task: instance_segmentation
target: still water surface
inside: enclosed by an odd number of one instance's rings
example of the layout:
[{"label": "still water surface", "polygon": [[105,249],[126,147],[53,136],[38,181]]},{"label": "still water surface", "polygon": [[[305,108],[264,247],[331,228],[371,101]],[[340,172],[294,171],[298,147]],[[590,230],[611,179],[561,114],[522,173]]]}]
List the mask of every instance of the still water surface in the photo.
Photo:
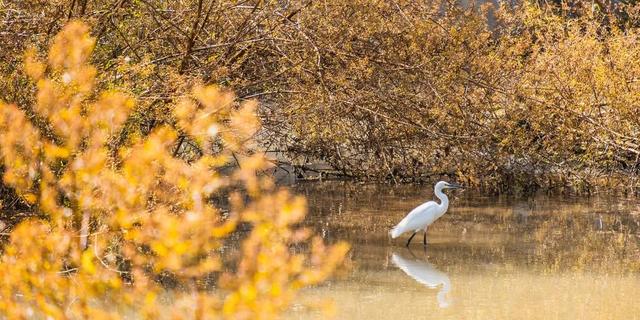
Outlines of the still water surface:
[{"label": "still water surface", "polygon": [[[416,205],[432,198],[431,186],[387,186],[334,182],[298,184],[295,191],[308,197],[309,205],[308,224],[328,241],[347,240],[352,246],[350,253],[351,267],[339,277],[323,285],[302,291],[302,301],[334,300],[336,318],[343,319],[640,319],[640,208],[637,200],[613,197],[569,198],[545,195],[523,198],[485,196],[468,192],[449,191],[451,201],[448,213],[430,227],[426,250],[422,244],[422,235],[416,236],[410,248],[403,247],[408,235],[390,241],[387,231]],[[304,302],[294,305],[287,317],[291,319],[323,318],[322,314],[309,308]]]}]

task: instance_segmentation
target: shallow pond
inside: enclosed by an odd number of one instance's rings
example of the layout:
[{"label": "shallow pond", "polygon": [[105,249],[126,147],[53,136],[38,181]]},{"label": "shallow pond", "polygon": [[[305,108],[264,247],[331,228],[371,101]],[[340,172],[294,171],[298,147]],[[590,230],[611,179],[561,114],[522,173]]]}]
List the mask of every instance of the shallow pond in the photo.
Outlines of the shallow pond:
[{"label": "shallow pond", "polygon": [[336,318],[345,319],[640,319],[640,226],[640,208],[637,200],[613,197],[570,198],[546,195],[524,198],[483,196],[469,192],[451,191],[449,212],[430,227],[427,248],[422,246],[422,235],[416,236],[409,249],[404,246],[409,234],[390,241],[387,231],[415,206],[434,197],[430,186],[406,186],[364,185],[352,183],[326,182],[297,184],[293,189],[309,198],[309,214],[307,223],[328,241],[347,240],[352,246],[349,256],[352,265],[342,275],[320,286],[302,291],[300,302],[294,305],[286,318],[299,319],[324,317],[321,313],[307,307],[307,301],[334,300]]}]

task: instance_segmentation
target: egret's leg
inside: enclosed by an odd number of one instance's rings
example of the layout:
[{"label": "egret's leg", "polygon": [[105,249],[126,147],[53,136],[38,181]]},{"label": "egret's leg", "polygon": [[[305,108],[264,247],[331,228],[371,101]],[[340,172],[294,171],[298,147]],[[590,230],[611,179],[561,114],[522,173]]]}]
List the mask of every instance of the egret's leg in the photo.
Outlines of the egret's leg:
[{"label": "egret's leg", "polygon": [[426,240],[427,234],[427,227],[425,227],[424,232],[423,241],[423,245],[426,246],[427,244],[427,238]]},{"label": "egret's leg", "polygon": [[410,238],[408,240],[406,244],[406,247],[409,247],[409,245],[412,239],[416,234],[416,232],[414,232]]}]

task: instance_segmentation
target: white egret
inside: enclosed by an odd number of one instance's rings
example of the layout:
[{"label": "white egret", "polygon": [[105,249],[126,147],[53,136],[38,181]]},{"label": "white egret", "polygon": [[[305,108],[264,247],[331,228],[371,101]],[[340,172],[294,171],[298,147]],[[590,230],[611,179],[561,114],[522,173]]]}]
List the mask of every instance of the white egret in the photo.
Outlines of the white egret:
[{"label": "white egret", "polygon": [[393,252],[392,258],[392,262],[409,276],[418,282],[430,288],[435,288],[442,285],[441,289],[437,294],[437,299],[439,307],[446,308],[451,304],[447,296],[451,289],[451,283],[447,274],[440,271],[430,263],[416,259],[407,259]]},{"label": "white egret", "polygon": [[413,231],[413,233],[406,243],[407,248],[411,241],[418,231],[424,230],[423,244],[426,245],[426,239],[427,227],[440,217],[445,214],[448,208],[449,201],[447,196],[443,193],[443,189],[455,189],[464,188],[460,184],[450,183],[444,181],[440,181],[435,185],[434,189],[436,197],[441,201],[439,205],[436,201],[430,201],[422,204],[414,209],[399,223],[390,231],[391,237],[395,239],[405,232]]}]

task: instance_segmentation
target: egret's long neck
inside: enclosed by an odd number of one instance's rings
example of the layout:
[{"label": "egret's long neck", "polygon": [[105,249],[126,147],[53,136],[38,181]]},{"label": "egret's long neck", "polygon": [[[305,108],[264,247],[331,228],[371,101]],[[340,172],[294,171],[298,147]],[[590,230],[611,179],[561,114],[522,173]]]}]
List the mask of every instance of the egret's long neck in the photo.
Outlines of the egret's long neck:
[{"label": "egret's long neck", "polygon": [[446,194],[443,193],[441,189],[435,189],[435,193],[436,197],[442,202],[438,205],[442,208],[446,210],[448,208],[449,200]]}]

